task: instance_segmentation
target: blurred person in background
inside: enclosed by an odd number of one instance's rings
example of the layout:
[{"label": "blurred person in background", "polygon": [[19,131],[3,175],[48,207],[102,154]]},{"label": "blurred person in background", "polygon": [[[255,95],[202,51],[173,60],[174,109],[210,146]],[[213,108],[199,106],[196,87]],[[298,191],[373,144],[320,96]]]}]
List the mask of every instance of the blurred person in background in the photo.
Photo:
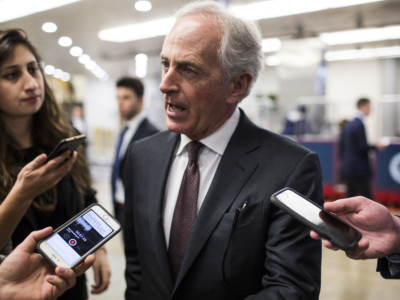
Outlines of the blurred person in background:
[{"label": "blurred person in background", "polygon": [[[35,48],[28,39],[24,31],[20,29],[0,30],[0,201],[4,200],[15,183],[21,168],[42,153],[49,153],[56,144],[62,139],[76,135],[76,131],[61,115],[60,109],[43,73],[41,66],[41,59]],[[65,176],[53,187],[43,192],[33,199],[11,236],[13,248],[17,246],[33,231],[49,226],[56,228],[89,205],[96,202],[95,192],[91,187],[89,168],[81,146],[70,172]],[[92,288],[92,293],[99,293],[105,290],[109,284],[110,272],[104,247],[95,252],[96,260],[93,266],[95,282]],[[74,287],[66,292],[60,299],[84,300],[88,297],[85,277],[81,276]]]},{"label": "blurred person in background", "polygon": [[347,122],[341,133],[339,144],[340,149],[339,149],[341,164],[341,169],[340,174],[347,187],[347,197],[351,197],[360,195],[369,198],[373,198],[371,182],[372,176],[372,170],[369,157],[371,151],[374,151],[385,148],[382,144],[378,143],[375,145],[368,145],[364,123],[364,119],[371,113],[371,104],[369,99],[365,98],[360,98],[357,102],[357,116],[352,120]]},{"label": "blurred person in background", "polygon": [[124,189],[120,174],[126,150],[132,143],[150,135],[158,132],[158,130],[149,120],[146,116],[143,110],[144,98],[144,88],[143,84],[139,79],[130,77],[122,77],[117,82],[117,97],[119,113],[123,124],[123,128],[120,135],[116,149],[116,154],[112,171],[112,198],[114,206],[116,219],[117,217],[123,228],[124,220],[124,206],[125,202]]}]

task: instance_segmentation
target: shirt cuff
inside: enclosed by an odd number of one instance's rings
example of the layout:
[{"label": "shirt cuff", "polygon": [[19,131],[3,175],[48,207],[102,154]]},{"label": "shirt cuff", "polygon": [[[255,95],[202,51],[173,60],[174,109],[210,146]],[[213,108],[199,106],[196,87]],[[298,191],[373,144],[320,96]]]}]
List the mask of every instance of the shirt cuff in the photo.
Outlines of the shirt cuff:
[{"label": "shirt cuff", "polygon": [[392,254],[387,256],[389,270],[392,276],[394,276],[400,273],[400,254]]}]

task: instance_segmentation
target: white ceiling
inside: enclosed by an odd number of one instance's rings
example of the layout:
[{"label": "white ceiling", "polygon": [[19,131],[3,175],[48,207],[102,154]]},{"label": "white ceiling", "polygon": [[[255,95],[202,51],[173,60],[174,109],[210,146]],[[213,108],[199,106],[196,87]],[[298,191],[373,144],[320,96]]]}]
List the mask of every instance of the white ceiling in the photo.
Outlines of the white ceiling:
[{"label": "white ceiling", "polygon": [[[92,76],[76,59],[68,54],[68,49],[58,46],[57,41],[60,36],[66,35],[71,37],[74,45],[80,46],[88,54],[114,79],[120,76],[132,73],[133,67],[133,55],[140,53],[148,54],[150,67],[149,73],[159,72],[159,55],[162,45],[163,37],[124,43],[114,43],[102,41],[97,37],[98,32],[102,29],[152,20],[165,17],[172,16],[177,9],[190,0],[151,0],[153,7],[150,12],[137,12],[134,8],[134,0],[82,0],[82,1],[65,6],[0,24],[0,29],[15,28],[15,27],[24,29],[43,57],[46,64],[51,64],[73,74],[85,74]],[[317,36],[320,32],[325,32],[349,29],[360,27],[376,27],[400,24],[400,0],[388,0],[380,2],[292,16],[259,21],[262,32],[263,38],[272,37],[292,38],[309,37]],[[41,26],[46,20],[58,24],[58,31],[51,34],[46,33],[41,30]],[[255,2],[260,0],[231,0],[230,4],[241,4]],[[400,41],[396,40],[389,43],[399,45]]]}]

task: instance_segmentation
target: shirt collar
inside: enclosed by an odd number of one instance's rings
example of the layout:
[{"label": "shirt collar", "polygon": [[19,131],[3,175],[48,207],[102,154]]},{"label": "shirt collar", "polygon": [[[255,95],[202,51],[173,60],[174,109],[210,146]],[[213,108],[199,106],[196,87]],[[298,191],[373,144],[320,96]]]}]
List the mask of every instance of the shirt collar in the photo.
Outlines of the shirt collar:
[{"label": "shirt collar", "polygon": [[[237,107],[231,117],[216,131],[209,136],[199,141],[203,144],[208,148],[219,155],[223,155],[224,152],[228,144],[230,139],[234,132],[239,122],[240,118],[240,112],[238,107]],[[179,146],[176,155],[181,155],[186,146],[191,140],[185,135],[181,134],[180,137],[181,137]]]},{"label": "shirt collar", "polygon": [[144,111],[141,111],[140,113],[135,116],[125,124],[130,130],[132,129],[136,129],[140,123],[145,117],[145,115]]}]

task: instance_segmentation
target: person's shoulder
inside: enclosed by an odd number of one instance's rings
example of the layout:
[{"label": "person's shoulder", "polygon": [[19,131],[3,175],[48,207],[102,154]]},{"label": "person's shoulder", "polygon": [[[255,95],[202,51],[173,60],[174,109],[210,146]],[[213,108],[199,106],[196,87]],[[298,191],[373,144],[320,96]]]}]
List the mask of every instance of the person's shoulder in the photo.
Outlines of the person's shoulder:
[{"label": "person's shoulder", "polygon": [[152,135],[146,137],[134,143],[136,149],[137,148],[146,148],[150,147],[152,148],[154,147],[159,149],[164,145],[168,144],[175,141],[178,135],[168,130],[160,132],[158,131]]},{"label": "person's shoulder", "polygon": [[261,147],[274,151],[280,151],[284,148],[285,153],[292,152],[296,152],[304,154],[311,152],[311,151],[297,142],[293,140],[288,137],[271,131],[260,127],[252,122],[244,113],[242,117],[241,127],[243,131],[241,134],[242,138],[247,137],[240,140],[244,142],[247,139],[253,140],[254,139],[258,139],[260,143]]},{"label": "person's shoulder", "polygon": [[144,124],[148,130],[153,132],[156,133],[160,131],[156,125],[150,120],[148,119],[150,118],[146,117],[142,120],[142,124]]}]

